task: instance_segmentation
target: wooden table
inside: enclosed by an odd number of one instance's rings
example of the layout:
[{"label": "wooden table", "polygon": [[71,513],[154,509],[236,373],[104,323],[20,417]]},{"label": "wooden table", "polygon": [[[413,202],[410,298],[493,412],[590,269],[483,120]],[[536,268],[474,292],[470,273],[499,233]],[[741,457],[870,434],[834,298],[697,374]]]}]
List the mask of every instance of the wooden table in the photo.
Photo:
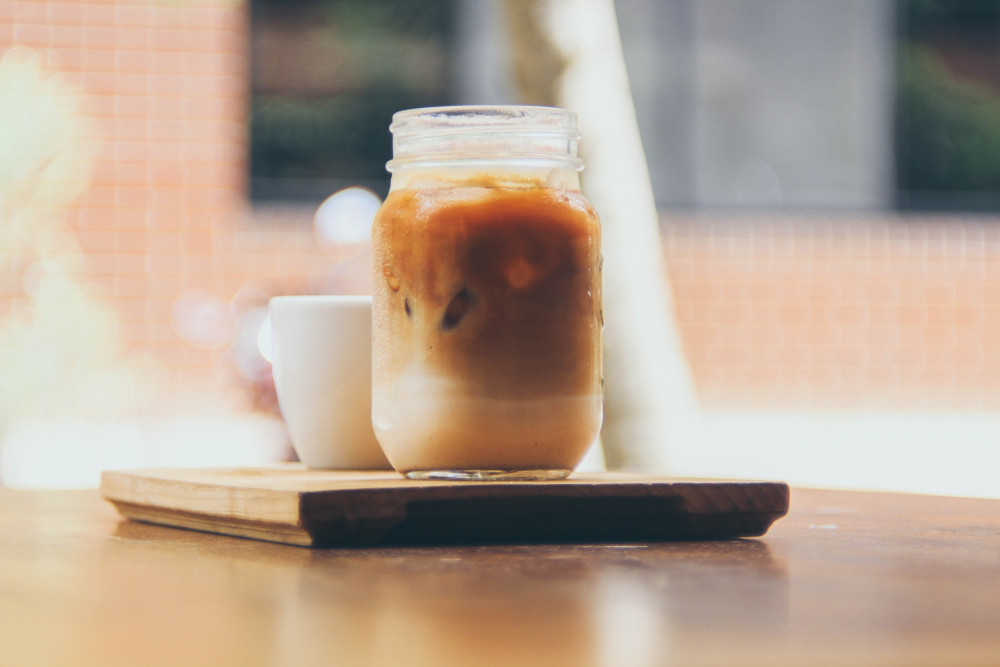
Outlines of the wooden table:
[{"label": "wooden table", "polygon": [[695,543],[478,546],[313,550],[121,521],[96,492],[0,491],[0,665],[450,665],[868,664],[943,665],[1000,665],[1000,501],[795,489],[790,513],[762,539]]}]

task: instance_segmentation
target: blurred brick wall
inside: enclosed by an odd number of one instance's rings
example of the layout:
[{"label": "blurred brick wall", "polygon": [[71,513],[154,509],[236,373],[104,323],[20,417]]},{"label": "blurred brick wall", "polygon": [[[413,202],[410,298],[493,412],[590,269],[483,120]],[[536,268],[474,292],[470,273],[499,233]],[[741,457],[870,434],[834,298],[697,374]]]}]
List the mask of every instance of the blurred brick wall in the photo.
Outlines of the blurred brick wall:
[{"label": "blurred brick wall", "polygon": [[184,342],[171,322],[171,310],[178,298],[194,289],[205,303],[230,301],[248,281],[266,279],[265,288],[280,290],[321,265],[308,224],[311,218],[268,224],[250,220],[247,205],[248,7],[236,0],[70,0],[62,3],[39,0],[3,0],[0,4],[0,51],[23,46],[37,54],[46,71],[56,73],[81,96],[83,114],[93,120],[96,161],[91,181],[76,209],[66,213],[86,259],[86,276],[99,296],[114,305],[125,347],[165,369],[164,409],[211,407],[240,400],[224,345]]},{"label": "blurred brick wall", "polygon": [[1000,218],[969,216],[900,216],[890,215],[666,215],[663,226],[666,253],[681,331],[703,406],[804,408],[909,408],[973,410],[1000,410]]},{"label": "blurred brick wall", "polygon": [[[266,298],[267,293],[301,289],[331,264],[315,247],[308,209],[250,212],[247,199],[248,17],[245,3],[226,0],[170,0],[66,1],[4,0],[0,2],[0,51],[22,45],[38,53],[47,70],[60,73],[82,95],[83,111],[95,121],[96,162],[91,184],[67,220],[85,255],[86,277],[99,297],[115,309],[125,347],[164,369],[166,386],[158,396],[165,410],[246,407],[246,385],[236,382],[228,347],[186,342],[171,321],[171,311],[184,295],[197,294],[226,306]],[[716,407],[1000,409],[1000,219],[969,217],[699,215],[669,213],[664,218],[664,243],[681,332],[703,407]]]}]

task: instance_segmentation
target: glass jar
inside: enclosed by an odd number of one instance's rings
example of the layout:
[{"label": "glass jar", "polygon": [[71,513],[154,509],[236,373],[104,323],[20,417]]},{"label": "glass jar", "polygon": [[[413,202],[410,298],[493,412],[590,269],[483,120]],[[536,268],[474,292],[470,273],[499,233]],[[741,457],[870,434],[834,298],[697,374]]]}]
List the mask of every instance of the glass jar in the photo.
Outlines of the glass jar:
[{"label": "glass jar", "polygon": [[373,428],[386,455],[398,472],[417,479],[558,479],[569,475],[596,439],[602,422],[602,320],[600,227],[596,213],[580,191],[576,114],[557,108],[494,106],[426,108],[397,112],[392,119],[393,158],[388,164],[392,185],[373,225]]}]

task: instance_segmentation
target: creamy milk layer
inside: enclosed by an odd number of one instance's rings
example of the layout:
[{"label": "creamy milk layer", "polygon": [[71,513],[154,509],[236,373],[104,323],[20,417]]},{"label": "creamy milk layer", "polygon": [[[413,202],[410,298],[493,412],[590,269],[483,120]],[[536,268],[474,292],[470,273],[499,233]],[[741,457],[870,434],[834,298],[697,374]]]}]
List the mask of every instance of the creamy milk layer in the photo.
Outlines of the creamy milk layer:
[{"label": "creamy milk layer", "polygon": [[376,434],[390,462],[399,471],[479,469],[573,469],[596,438],[601,422],[601,298],[599,225],[593,210],[578,191],[540,186],[514,187],[483,182],[475,185],[394,189],[384,203],[373,228],[375,287],[373,311],[373,418]]},{"label": "creamy milk layer", "polygon": [[470,395],[468,383],[423,374],[413,367],[398,376],[395,391],[380,393],[373,423],[378,438],[384,449],[392,452],[391,461],[398,470],[502,470],[515,468],[521,470],[573,469],[600,429],[602,418],[602,394],[509,399]]}]

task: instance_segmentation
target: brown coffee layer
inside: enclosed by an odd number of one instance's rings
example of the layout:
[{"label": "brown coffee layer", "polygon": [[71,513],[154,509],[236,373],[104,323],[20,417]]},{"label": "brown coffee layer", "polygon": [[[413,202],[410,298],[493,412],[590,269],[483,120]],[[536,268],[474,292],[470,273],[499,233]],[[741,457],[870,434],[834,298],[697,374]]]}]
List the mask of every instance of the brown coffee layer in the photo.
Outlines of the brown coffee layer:
[{"label": "brown coffee layer", "polygon": [[381,208],[374,227],[375,295],[373,306],[373,420],[377,436],[393,466],[402,471],[436,468],[574,468],[596,437],[601,423],[601,328],[600,227],[594,211],[579,192],[542,187],[447,187],[393,190]]},{"label": "brown coffee layer", "polygon": [[542,188],[452,188],[396,191],[385,201],[375,228],[377,309],[375,316],[378,334],[389,338],[391,359],[380,359],[384,373],[418,360],[433,372],[468,381],[490,395],[503,397],[591,393],[600,373],[600,231],[594,211],[578,193]]}]

